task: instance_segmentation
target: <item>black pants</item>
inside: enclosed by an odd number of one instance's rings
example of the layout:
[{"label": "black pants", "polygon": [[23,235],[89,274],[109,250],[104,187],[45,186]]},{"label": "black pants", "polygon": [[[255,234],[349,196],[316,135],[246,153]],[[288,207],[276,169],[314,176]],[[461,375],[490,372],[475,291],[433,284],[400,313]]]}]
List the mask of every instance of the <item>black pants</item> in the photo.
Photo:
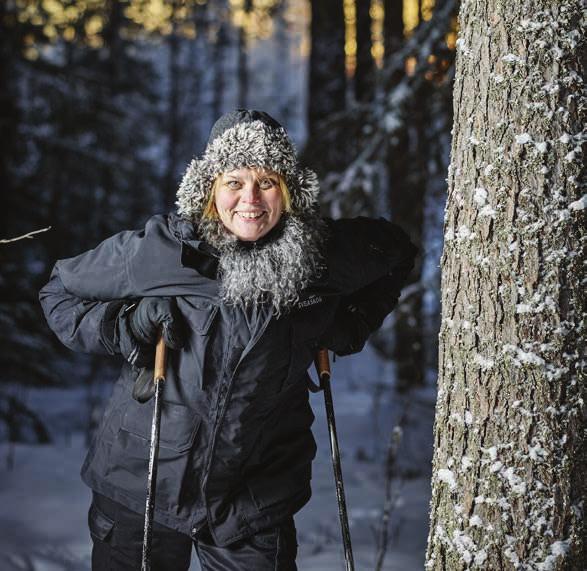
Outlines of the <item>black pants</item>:
[{"label": "black pants", "polygon": [[[296,531],[292,517],[277,527],[263,531],[225,547],[216,547],[209,533],[204,528],[195,540],[186,535],[157,523],[153,527],[151,571],[188,571],[190,564],[192,541],[196,550],[203,571],[296,571],[295,559],[297,554]],[[92,571],[139,571],[141,567],[144,515],[135,512],[101,495],[94,493],[89,513],[89,526],[93,543]]]}]

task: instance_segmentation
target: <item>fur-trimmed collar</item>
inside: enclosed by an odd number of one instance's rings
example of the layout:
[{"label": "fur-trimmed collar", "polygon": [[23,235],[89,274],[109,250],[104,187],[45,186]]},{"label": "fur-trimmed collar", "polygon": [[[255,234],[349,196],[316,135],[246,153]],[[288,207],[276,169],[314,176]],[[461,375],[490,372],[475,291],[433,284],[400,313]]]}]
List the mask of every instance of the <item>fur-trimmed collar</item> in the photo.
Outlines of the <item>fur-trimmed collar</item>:
[{"label": "fur-trimmed collar", "polygon": [[276,227],[265,236],[256,242],[244,242],[239,240],[224,227],[221,222],[214,220],[205,220],[200,223],[198,231],[204,240],[219,252],[218,276],[220,280],[220,297],[225,303],[245,308],[252,305],[270,303],[276,315],[289,311],[299,300],[300,295],[325,269],[324,253],[326,238],[326,225],[317,215],[296,216],[284,215]]}]

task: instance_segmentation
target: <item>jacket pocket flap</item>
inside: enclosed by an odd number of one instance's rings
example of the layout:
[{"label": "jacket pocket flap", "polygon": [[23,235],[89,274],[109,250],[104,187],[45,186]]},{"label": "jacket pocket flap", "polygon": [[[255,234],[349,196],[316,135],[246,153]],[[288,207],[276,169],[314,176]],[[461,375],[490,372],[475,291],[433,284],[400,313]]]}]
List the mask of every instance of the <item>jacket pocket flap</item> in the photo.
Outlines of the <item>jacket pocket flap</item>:
[{"label": "jacket pocket flap", "polygon": [[190,306],[188,311],[184,311],[184,316],[188,322],[191,329],[196,332],[202,335],[206,335],[218,311],[218,306],[201,298],[187,297],[183,300]]},{"label": "jacket pocket flap", "polygon": [[[160,446],[174,450],[178,452],[183,452],[191,448],[201,423],[201,417],[188,407],[163,401],[162,405],[160,431]],[[141,404],[133,400],[129,402],[121,424],[121,429],[149,441],[151,436],[151,430],[154,406],[154,398],[147,403]]]},{"label": "jacket pocket flap", "polygon": [[90,533],[101,541],[104,541],[108,536],[114,526],[114,521],[97,508],[92,503],[88,515],[88,522]]}]

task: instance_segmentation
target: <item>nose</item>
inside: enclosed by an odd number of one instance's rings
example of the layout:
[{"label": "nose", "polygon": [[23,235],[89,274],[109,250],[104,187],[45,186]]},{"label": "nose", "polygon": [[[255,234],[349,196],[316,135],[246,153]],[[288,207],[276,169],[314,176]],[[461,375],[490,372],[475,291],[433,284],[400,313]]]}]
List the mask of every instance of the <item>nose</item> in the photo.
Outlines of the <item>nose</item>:
[{"label": "nose", "polygon": [[258,204],[261,198],[259,185],[258,185],[257,181],[250,181],[245,184],[242,191],[241,198],[242,201],[249,204]]}]

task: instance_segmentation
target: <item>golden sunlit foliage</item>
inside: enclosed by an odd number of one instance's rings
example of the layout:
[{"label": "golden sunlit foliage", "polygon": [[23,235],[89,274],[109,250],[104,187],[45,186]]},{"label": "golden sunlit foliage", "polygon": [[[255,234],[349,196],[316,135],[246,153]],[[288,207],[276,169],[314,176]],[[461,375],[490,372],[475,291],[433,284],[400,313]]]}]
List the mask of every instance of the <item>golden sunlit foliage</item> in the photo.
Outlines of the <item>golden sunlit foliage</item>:
[{"label": "golden sunlit foliage", "polygon": [[[51,44],[60,40],[80,43],[96,49],[103,45],[103,34],[107,25],[111,3],[107,0],[15,0],[18,23],[30,25],[38,29],[35,39],[30,39],[23,47],[23,54],[29,59],[36,59],[39,54],[38,41],[44,44]],[[120,31],[127,37],[146,35],[166,35],[173,33],[189,38],[195,38],[197,33],[195,13],[198,8],[206,4],[208,0],[118,0],[127,19],[126,28]],[[229,0],[230,16],[233,25],[245,29],[248,39],[260,39],[270,37],[273,32],[272,12],[280,0]]]},{"label": "golden sunlit foliage", "polygon": [[[103,34],[107,25],[111,3],[107,0],[16,0],[18,22],[36,27],[35,35],[27,35],[22,48],[25,58],[36,59],[39,55],[39,44],[55,43],[59,40],[81,43],[92,48],[100,48],[103,44]],[[212,0],[119,0],[128,23],[121,33],[128,37],[144,35],[166,35],[173,33],[189,38],[195,38],[197,34],[195,11]],[[269,38],[273,33],[273,13],[281,0],[229,0],[229,18],[233,25],[244,30],[248,40]],[[351,77],[355,73],[357,52],[356,27],[356,0],[343,0],[345,31],[345,63],[347,75]],[[382,67],[385,50],[383,38],[384,12],[383,0],[370,0],[372,55],[378,68]],[[403,0],[404,35],[409,36],[420,23],[420,16],[425,21],[432,17],[435,0]],[[448,49],[454,49],[457,32],[451,33],[446,38]],[[291,2],[288,9],[293,10],[292,5],[303,6],[308,11],[308,3]],[[303,54],[309,50],[308,41],[301,47]],[[411,71],[411,64],[407,63],[407,72]]]},{"label": "golden sunlit foliage", "polygon": [[345,45],[344,49],[345,53],[345,66],[346,72],[349,77],[353,76],[356,68],[357,49],[356,28],[356,9],[354,0],[343,0],[345,31]]},{"label": "golden sunlit foliage", "polygon": [[432,17],[435,4],[435,0],[421,0],[422,3],[421,6],[422,21],[429,21]]},{"label": "golden sunlit foliage", "polygon": [[383,64],[384,50],[383,30],[384,20],[384,15],[383,0],[371,0],[370,13],[372,23],[371,28],[371,39],[372,41],[371,54],[375,61],[377,67],[381,68]]},{"label": "golden sunlit foliage", "polygon": [[233,26],[244,29],[248,39],[268,39],[273,33],[273,24],[272,15],[273,11],[280,0],[248,0],[229,0],[231,11],[231,19]]},{"label": "golden sunlit foliage", "polygon": [[[423,21],[427,21],[431,19],[433,14],[433,10],[435,5],[435,0],[408,0],[403,0],[404,35],[409,36],[418,25],[420,22],[420,9],[421,11],[421,16]],[[421,1],[421,9],[419,5]]]},{"label": "golden sunlit foliage", "polygon": [[[356,35],[356,18],[355,1],[363,0],[343,0],[344,4],[345,32],[345,61],[347,76],[353,77],[356,66],[356,54],[357,50]],[[371,38],[372,44],[371,53],[378,68],[382,68],[385,49],[383,37],[384,15],[384,9],[383,0],[371,0],[370,6],[371,26]],[[430,20],[433,14],[435,0],[403,0],[404,35],[408,38],[420,22],[420,9],[423,22]],[[415,63],[407,62],[406,66],[407,74],[412,73],[415,68]]]}]

